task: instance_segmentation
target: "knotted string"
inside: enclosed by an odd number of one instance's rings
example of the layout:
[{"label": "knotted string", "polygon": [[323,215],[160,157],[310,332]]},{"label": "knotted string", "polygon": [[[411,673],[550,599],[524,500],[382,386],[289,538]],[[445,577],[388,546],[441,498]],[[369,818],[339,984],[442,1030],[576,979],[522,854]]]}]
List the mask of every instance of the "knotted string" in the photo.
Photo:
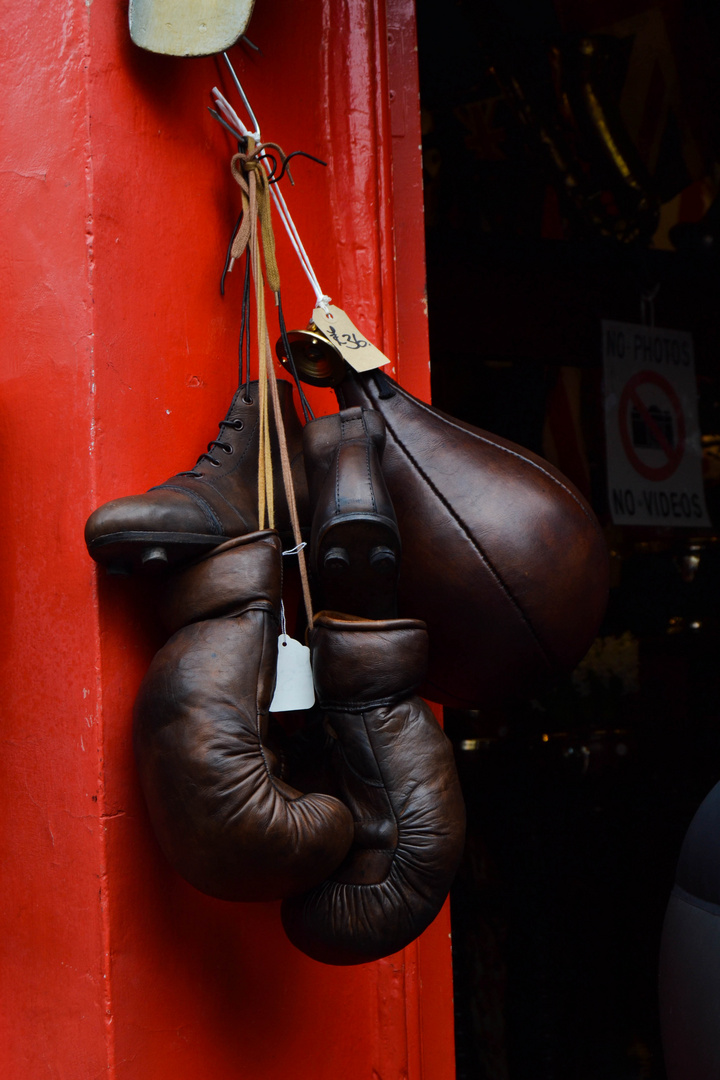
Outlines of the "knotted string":
[{"label": "knotted string", "polygon": [[279,301],[280,281],[276,258],[269,191],[267,175],[256,158],[257,150],[253,139],[248,136],[246,153],[236,153],[231,162],[232,174],[241,188],[243,216],[231,250],[232,259],[237,258],[248,249],[255,288],[257,316],[257,335],[259,359],[259,403],[258,527],[264,530],[267,513],[268,528],[275,529],[273,472],[269,429],[268,382],[272,401],[275,426],[279,446],[284,488],[295,541],[308,627],[313,625],[312,602],[289,457],[267,325],[263,279],[260,264],[260,239],[258,227],[260,223],[267,282]]},{"label": "knotted string", "polygon": [[249,244],[251,228],[255,228],[259,216],[260,222],[267,284],[274,294],[280,290],[280,277],[276,259],[274,235],[272,225],[270,193],[268,177],[257,156],[262,147],[256,147],[253,138],[248,136],[246,152],[235,154],[231,162],[231,172],[242,191],[243,219],[235,237],[231,250],[231,259],[238,259]]}]

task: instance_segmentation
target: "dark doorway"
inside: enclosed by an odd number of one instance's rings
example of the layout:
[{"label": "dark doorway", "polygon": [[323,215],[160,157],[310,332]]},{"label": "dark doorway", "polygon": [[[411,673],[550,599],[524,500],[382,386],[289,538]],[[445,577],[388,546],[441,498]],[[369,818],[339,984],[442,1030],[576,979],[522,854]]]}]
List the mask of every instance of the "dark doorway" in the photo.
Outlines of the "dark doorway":
[{"label": "dark doorway", "polygon": [[[629,0],[466,0],[450,6],[418,0],[430,332],[434,404],[453,415],[530,448],[558,466],[589,499],[604,528],[611,558],[612,590],[606,619],[587,661],[540,699],[466,711],[446,710],[446,728],[455,745],[470,817],[466,856],[452,894],[458,1080],[664,1080],[657,1002],[657,961],[661,929],[681,840],[694,812],[720,776],[720,388],[720,254],[720,76],[720,21],[715,4]],[[600,319],[646,322],[692,332],[695,349],[706,496],[713,529],[638,529],[614,526],[607,503]],[[658,414],[653,420],[671,442],[671,420]],[[654,436],[637,423],[638,446]]]}]

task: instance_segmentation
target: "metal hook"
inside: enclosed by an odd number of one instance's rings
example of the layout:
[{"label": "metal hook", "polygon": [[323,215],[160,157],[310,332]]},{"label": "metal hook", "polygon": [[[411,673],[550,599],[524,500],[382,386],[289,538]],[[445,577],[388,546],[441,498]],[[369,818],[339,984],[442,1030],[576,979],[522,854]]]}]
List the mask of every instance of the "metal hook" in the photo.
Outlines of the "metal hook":
[{"label": "metal hook", "polygon": [[[312,156],[299,151],[295,152],[283,158],[283,167],[279,176],[275,179],[275,173],[278,167],[278,162],[276,156],[263,150],[265,146],[276,146],[276,144],[262,144],[263,152],[256,159],[260,161],[266,160],[272,163],[272,167],[268,173],[268,182],[273,183],[282,178],[286,171],[290,182],[294,185],[294,181],[287,167],[287,160],[299,153],[308,157]],[[246,149],[247,143],[246,137],[242,136],[222,117],[218,111],[208,107],[210,113],[234,138],[238,143],[238,148],[241,153]],[[318,159],[312,158],[322,164],[327,164]],[[282,150],[278,146],[277,148],[282,155]]]},{"label": "metal hook", "polygon": [[278,166],[278,162],[275,155],[264,152],[256,158],[260,161],[266,161],[272,163],[272,167],[268,173],[268,182],[271,183],[273,182],[272,178]]},{"label": "metal hook", "polygon": [[288,163],[290,159],[296,156],[303,156],[327,168],[328,163],[306,152],[300,151],[296,151],[289,154],[284,158],[281,172],[276,178],[270,173],[269,183],[276,183],[281,180],[287,171],[290,182],[294,187],[294,181],[288,169]]},{"label": "metal hook", "polygon": [[230,133],[239,144],[245,142],[244,137],[237,132],[230,124],[226,122],[218,112],[210,107],[208,107],[208,110],[213,117]]},{"label": "metal hook", "polygon": [[246,109],[248,115],[254,128],[249,134],[258,142],[260,141],[260,130],[259,125],[242,86],[230,60],[226,52],[223,52],[223,56],[237,90]]},{"label": "metal hook", "polygon": [[[316,295],[316,301],[323,309],[330,300],[322,289],[308,257],[286,204],[281,189],[270,184],[269,188],[278,211],[305,273]],[[228,127],[237,141],[243,137],[252,137],[258,142],[260,141],[259,128],[254,135],[247,130],[235,111],[216,86],[212,88],[212,96],[217,107],[229,123]],[[226,54],[223,55],[245,102],[247,100]],[[252,112],[253,122],[257,123]]]}]

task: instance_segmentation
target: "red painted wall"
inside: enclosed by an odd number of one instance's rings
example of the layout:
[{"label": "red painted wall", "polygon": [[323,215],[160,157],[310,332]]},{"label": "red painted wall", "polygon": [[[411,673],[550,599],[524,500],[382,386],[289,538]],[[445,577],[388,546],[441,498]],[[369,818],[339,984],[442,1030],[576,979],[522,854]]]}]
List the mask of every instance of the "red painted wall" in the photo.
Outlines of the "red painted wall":
[{"label": "red painted wall", "polygon": [[[168,867],[154,842],[138,788],[129,741],[132,698],[160,639],[144,583],[104,577],[87,557],[82,538],[84,519],[100,502],[143,489],[192,463],[214,434],[235,386],[241,276],[231,277],[224,302],[217,281],[239,198],[229,174],[230,142],[206,111],[211,86],[228,82],[214,59],[178,60],[145,54],[128,40],[125,3],[28,0],[5,12],[0,69],[4,116],[0,196],[3,218],[0,265],[0,451],[2,455],[0,778],[0,1075],[35,1080],[183,1080],[370,1080],[449,1080],[454,1075],[448,910],[415,945],[387,961],[346,970],[317,965],[289,946],[280,928],[278,905],[235,905],[211,900],[186,885]],[[261,121],[264,137],[327,159],[327,170],[298,158],[286,197],[324,289],[391,355],[400,380],[420,395],[429,393],[413,8],[407,0],[278,0],[259,0],[248,32],[263,54],[233,49],[237,67]],[[314,299],[292,251],[277,230],[284,302],[289,326],[306,325]],[[318,412],[335,409],[331,393],[313,394]]]}]

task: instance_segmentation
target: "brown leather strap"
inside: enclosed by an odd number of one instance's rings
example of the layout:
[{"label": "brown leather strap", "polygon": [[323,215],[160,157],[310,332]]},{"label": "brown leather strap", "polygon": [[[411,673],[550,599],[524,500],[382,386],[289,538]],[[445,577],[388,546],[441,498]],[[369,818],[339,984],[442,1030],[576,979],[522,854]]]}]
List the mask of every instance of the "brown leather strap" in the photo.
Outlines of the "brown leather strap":
[{"label": "brown leather strap", "polygon": [[265,513],[267,508],[268,528],[275,529],[274,502],[274,490],[270,440],[269,435],[269,413],[267,392],[268,370],[268,356],[263,344],[267,336],[263,281],[259,269],[259,244],[255,220],[251,225],[252,233],[250,247],[253,275],[255,283],[257,316],[257,338],[259,345],[259,420],[260,424],[259,439],[258,484],[258,519],[260,528],[265,528]]},{"label": "brown leather strap", "polygon": [[313,618],[312,603],[306,561],[294,489],[277,385],[277,380],[271,353],[269,337],[266,329],[265,340],[265,348],[271,395],[279,446],[284,486],[297,552],[307,624],[309,628],[313,626]]},{"label": "brown leather strap", "polygon": [[231,247],[231,258],[236,259],[240,257],[249,243],[252,230],[259,216],[267,283],[273,292],[277,293],[280,288],[280,278],[277,264],[271,210],[271,201],[268,177],[262,164],[257,157],[258,150],[252,138],[248,138],[247,152],[234,155],[231,162],[231,171],[234,178],[241,188],[243,204],[243,219]]}]

